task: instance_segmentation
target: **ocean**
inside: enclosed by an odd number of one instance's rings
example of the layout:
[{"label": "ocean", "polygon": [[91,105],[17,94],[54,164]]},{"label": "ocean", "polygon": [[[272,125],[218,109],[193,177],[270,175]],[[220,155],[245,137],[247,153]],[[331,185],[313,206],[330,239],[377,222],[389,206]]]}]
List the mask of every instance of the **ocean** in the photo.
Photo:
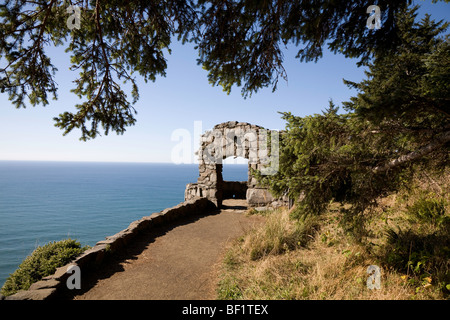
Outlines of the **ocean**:
[{"label": "ocean", "polygon": [[[130,163],[60,162],[0,161],[0,288],[11,273],[15,271],[24,258],[38,246],[68,238],[75,239],[83,245],[93,246],[97,242],[126,228],[131,222],[176,205],[184,201],[184,191],[187,183],[196,182],[198,175],[198,164]],[[240,164],[224,165],[224,179],[230,181],[247,181],[247,166]]]}]

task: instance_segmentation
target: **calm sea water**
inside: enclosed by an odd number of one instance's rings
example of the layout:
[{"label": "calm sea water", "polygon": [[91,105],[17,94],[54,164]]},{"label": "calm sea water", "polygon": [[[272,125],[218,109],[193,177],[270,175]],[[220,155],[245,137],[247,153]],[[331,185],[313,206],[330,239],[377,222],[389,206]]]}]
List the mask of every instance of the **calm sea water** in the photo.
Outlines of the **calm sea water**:
[{"label": "calm sea water", "polygon": [[[133,221],[178,204],[184,200],[184,191],[187,183],[196,182],[198,175],[198,165],[188,165],[137,163],[93,163],[71,162],[38,162],[0,161],[0,288],[6,279],[35,248],[50,241],[56,241],[67,238],[77,239],[82,245],[93,245],[97,242],[126,228]],[[231,181],[247,181],[247,165],[229,165],[224,167],[224,179]]]}]

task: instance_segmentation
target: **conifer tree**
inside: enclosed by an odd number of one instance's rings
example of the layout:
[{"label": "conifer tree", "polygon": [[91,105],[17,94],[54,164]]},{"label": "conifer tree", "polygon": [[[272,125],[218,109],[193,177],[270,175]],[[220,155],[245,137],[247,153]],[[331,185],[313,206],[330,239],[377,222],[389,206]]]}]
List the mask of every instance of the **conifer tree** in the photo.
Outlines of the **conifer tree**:
[{"label": "conifer tree", "polygon": [[403,184],[408,184],[416,170],[448,166],[450,150],[449,84],[449,37],[442,35],[448,27],[446,23],[432,21],[428,16],[419,22],[415,22],[417,7],[401,13],[400,41],[392,53],[376,55],[373,62],[368,65],[367,79],[359,83],[344,81],[349,85],[359,90],[359,94],[344,105],[348,113],[339,114],[333,102],[324,113],[305,117],[297,117],[288,112],[283,113],[282,118],[287,121],[286,130],[282,136],[279,173],[274,176],[259,176],[259,180],[277,195],[287,193],[298,201],[298,214],[320,214],[332,200],[341,201],[352,205],[348,212],[351,220],[362,224],[361,215],[380,196],[396,190]]},{"label": "conifer tree", "polygon": [[393,54],[375,55],[374,63],[369,64],[368,79],[359,83],[344,81],[350,86],[361,92],[349,102],[343,104],[347,110],[355,112],[361,118],[370,121],[372,125],[376,126],[376,134],[394,136],[405,141],[403,152],[397,151],[398,156],[391,159],[384,159],[373,171],[380,173],[401,164],[420,158],[434,151],[439,151],[450,139],[450,35],[442,35],[448,27],[448,23],[431,21],[429,14],[419,22],[415,22],[417,14],[417,8],[413,8],[399,15],[400,41]]},{"label": "conifer tree", "polygon": [[[198,63],[208,71],[209,81],[214,85],[221,85],[227,93],[234,86],[241,86],[243,95],[247,97],[261,88],[271,86],[275,91],[278,80],[286,77],[283,62],[282,46],[292,42],[299,48],[297,55],[300,61],[318,61],[326,45],[333,52],[360,58],[360,63],[367,63],[374,53],[389,52],[398,42],[398,24],[396,14],[407,7],[411,0],[380,0],[382,26],[382,30],[368,30],[366,26],[368,1],[292,0],[263,1],[257,0],[201,0],[171,1],[33,0],[5,0],[0,6],[0,91],[5,92],[16,107],[47,105],[51,98],[57,99],[58,86],[53,78],[57,70],[45,49],[49,46],[65,46],[71,61],[71,69],[79,75],[71,91],[84,101],[76,106],[76,112],[65,111],[56,118],[56,125],[66,134],[77,128],[81,131],[81,140],[93,139],[100,133],[113,131],[120,134],[136,122],[134,104],[139,97],[136,76],[153,81],[164,75],[167,68],[166,58],[174,38],[195,43],[199,52]],[[131,84],[131,92],[124,92],[123,81]],[[77,6],[79,14],[74,11]]]}]

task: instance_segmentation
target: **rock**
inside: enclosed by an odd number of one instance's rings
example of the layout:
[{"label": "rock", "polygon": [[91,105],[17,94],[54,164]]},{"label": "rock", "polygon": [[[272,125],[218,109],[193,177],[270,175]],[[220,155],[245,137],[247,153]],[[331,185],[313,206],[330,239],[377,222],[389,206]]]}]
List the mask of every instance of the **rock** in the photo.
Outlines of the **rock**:
[{"label": "rock", "polygon": [[51,280],[42,280],[34,283],[30,286],[29,290],[39,290],[43,289],[56,288],[60,283],[60,281],[53,279],[49,279]]},{"label": "rock", "polygon": [[246,197],[248,202],[249,206],[256,206],[258,207],[263,205],[270,204],[274,199],[270,192],[266,189],[254,188],[248,188]]},{"label": "rock", "polygon": [[5,300],[46,300],[50,298],[56,291],[56,288],[45,288],[47,289],[33,290],[19,291],[19,292],[13,295],[6,297]]}]

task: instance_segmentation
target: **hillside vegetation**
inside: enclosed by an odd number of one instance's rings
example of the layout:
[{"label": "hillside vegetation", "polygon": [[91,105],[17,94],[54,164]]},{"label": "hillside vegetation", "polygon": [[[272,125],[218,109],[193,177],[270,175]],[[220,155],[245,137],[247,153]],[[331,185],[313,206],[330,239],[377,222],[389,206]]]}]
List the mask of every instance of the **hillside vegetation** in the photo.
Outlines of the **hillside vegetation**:
[{"label": "hillside vegetation", "polygon": [[[347,85],[357,90],[358,94],[342,104],[346,112],[342,114],[332,101],[323,113],[300,117],[284,111],[281,116],[286,122],[286,129],[280,134],[279,169],[275,175],[265,175],[253,170],[261,185],[268,187],[275,196],[289,195],[295,202],[294,210],[275,210],[268,214],[265,226],[249,234],[234,245],[226,255],[223,272],[218,290],[219,298],[275,299],[440,299],[448,297],[450,286],[449,156],[450,152],[450,41],[447,32],[448,23],[432,21],[429,15],[417,22],[417,6],[398,13],[398,30],[399,40],[392,51],[375,53],[373,59],[365,65],[367,78],[359,83],[343,80]],[[366,272],[371,264],[381,268],[381,289],[368,290]]]},{"label": "hillside vegetation", "polygon": [[[423,174],[415,178],[414,184],[404,187],[397,193],[377,199],[378,204],[365,212],[368,221],[363,225],[357,225],[345,218],[346,207],[337,202],[330,203],[325,212],[319,216],[310,215],[298,220],[295,207],[290,211],[286,208],[265,212],[266,220],[264,225],[251,231],[234,242],[226,252],[221,268],[217,292],[219,299],[404,299],[449,299],[450,288],[450,176],[448,171],[433,174]],[[381,268],[381,289],[368,289],[366,282],[369,276],[366,271],[371,264]]]},{"label": "hillside vegetation", "polygon": [[25,258],[19,266],[7,279],[0,291],[1,295],[8,296],[14,294],[21,290],[28,290],[31,285],[45,277],[53,274],[56,270],[56,269],[65,265],[90,247],[86,246],[82,247],[79,242],[73,239],[65,239],[58,241],[50,242],[42,246],[38,246],[30,255]]}]

